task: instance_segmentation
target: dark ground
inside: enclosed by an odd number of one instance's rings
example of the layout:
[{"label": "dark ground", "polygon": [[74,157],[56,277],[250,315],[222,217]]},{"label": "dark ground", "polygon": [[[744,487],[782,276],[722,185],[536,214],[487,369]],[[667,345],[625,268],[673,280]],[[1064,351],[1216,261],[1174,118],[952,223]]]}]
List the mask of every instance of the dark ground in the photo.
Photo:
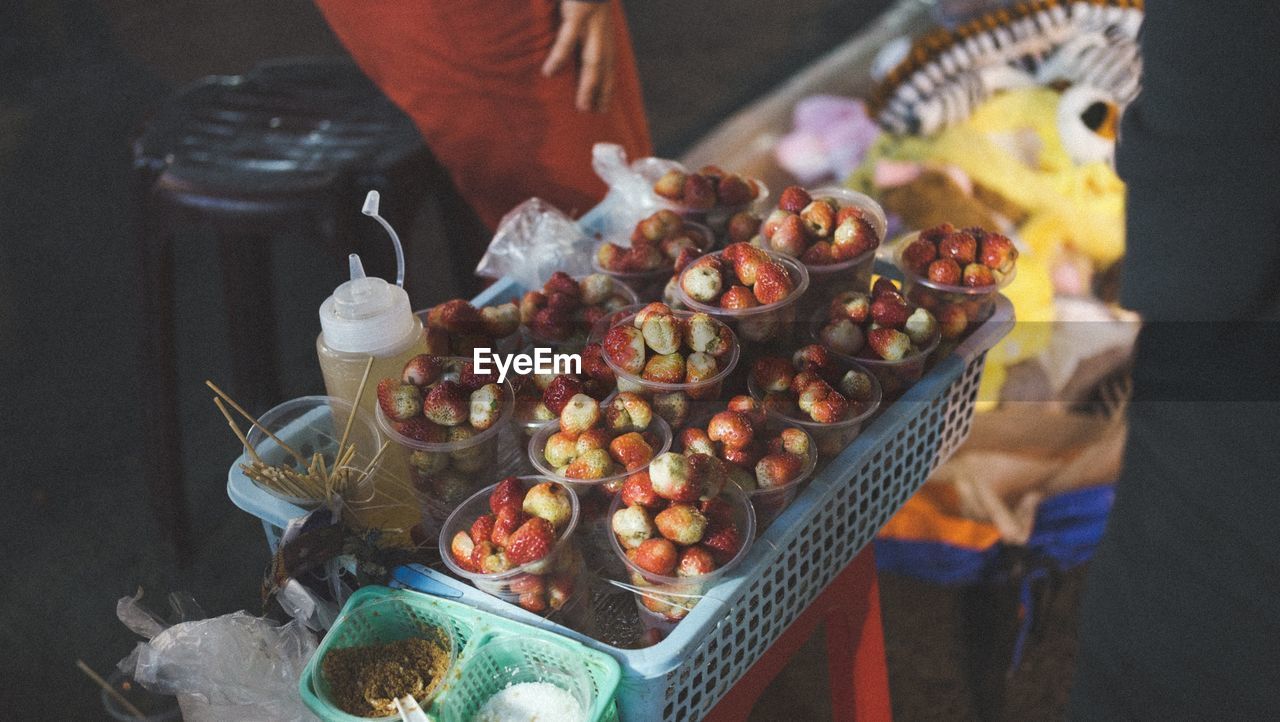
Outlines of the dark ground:
[{"label": "dark ground", "polygon": [[[105,671],[130,650],[135,639],[114,618],[115,600],[143,586],[154,599],[171,590],[188,590],[213,614],[257,608],[257,588],[267,557],[258,522],[232,506],[225,496],[225,472],[237,446],[200,391],[203,378],[224,379],[231,373],[223,344],[225,325],[213,243],[198,231],[183,235],[177,249],[179,350],[186,484],[199,546],[190,566],[179,567],[152,519],[141,477],[138,400],[149,388],[135,370],[135,351],[141,334],[128,219],[128,141],[152,107],[177,85],[209,73],[235,73],[269,57],[342,53],[307,0],[253,1],[15,0],[0,7],[0,332],[4,413],[0,418],[4,504],[0,506],[0,532],[7,576],[0,599],[0,717],[101,719],[96,690],[72,668],[77,656]],[[628,4],[655,141],[663,154],[676,155],[727,113],[745,104],[856,31],[886,5],[885,1],[817,0],[699,3],[647,0]],[[1011,693],[1003,706],[974,691],[1003,683],[1003,662],[973,659],[964,631],[974,609],[998,610],[1011,593],[958,592],[888,577],[882,586],[896,715],[901,719],[1037,719],[1059,716],[1071,664],[1074,592],[1061,594],[1042,647],[1009,682]],[[290,398],[321,387],[314,359],[315,308],[340,277],[298,236],[275,243],[277,297],[284,394]],[[825,665],[816,641],[765,694],[755,719],[825,719]]]}]

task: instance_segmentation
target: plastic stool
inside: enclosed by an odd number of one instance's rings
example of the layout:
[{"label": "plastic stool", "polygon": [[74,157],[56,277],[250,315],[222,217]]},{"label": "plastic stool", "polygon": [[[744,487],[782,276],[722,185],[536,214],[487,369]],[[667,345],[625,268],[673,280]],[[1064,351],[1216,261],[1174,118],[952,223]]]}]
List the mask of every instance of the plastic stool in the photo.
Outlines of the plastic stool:
[{"label": "plastic stool", "polygon": [[707,722],[741,722],[747,719],[759,696],[821,624],[825,625],[832,717],[835,722],[878,722],[892,719],[878,585],[873,548],[869,544],[832,581],[817,599],[798,617],[739,681],[717,704],[706,718]]}]

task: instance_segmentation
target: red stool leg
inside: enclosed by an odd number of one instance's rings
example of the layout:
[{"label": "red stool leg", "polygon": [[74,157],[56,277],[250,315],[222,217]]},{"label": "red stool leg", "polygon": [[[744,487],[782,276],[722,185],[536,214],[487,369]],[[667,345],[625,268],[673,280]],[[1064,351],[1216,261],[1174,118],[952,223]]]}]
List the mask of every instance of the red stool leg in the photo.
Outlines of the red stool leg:
[{"label": "red stool leg", "polygon": [[833,719],[838,722],[892,719],[879,595],[873,548],[868,545],[836,579],[824,594],[824,598],[832,597],[826,613],[826,640]]}]

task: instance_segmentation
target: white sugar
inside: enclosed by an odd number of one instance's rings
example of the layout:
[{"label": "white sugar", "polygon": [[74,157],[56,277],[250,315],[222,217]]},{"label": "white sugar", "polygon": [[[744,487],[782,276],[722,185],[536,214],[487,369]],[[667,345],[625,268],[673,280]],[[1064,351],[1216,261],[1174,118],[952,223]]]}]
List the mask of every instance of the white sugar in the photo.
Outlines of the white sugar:
[{"label": "white sugar", "polygon": [[553,684],[545,682],[526,682],[510,686],[491,696],[473,718],[473,722],[578,722],[584,718],[584,712],[573,695]]}]

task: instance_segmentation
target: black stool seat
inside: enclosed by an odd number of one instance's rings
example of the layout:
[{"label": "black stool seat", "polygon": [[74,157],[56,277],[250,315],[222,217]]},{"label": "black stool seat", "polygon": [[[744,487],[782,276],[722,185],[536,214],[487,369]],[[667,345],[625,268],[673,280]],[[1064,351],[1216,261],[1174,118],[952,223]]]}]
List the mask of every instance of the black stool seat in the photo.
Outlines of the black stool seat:
[{"label": "black stool seat", "polygon": [[[187,87],[163,103],[134,144],[139,271],[143,294],[144,331],[141,372],[156,382],[143,400],[149,488],[160,523],[183,556],[189,547],[187,514],[181,468],[174,321],[173,243],[178,222],[191,221],[214,227],[218,240],[232,364],[231,393],[259,412],[278,400],[271,296],[270,237],[285,230],[301,230],[335,256],[335,268],[345,268],[344,256],[358,237],[359,210],[365,191],[377,188],[388,200],[386,214],[406,237],[421,202],[434,192],[448,191],[448,180],[432,160],[413,124],[352,64],[344,59],[281,60],[261,65],[242,76],[212,76]],[[389,247],[379,230],[377,245],[363,250],[366,260],[389,257]],[[413,266],[414,248],[406,242],[406,262]],[[359,228],[376,231],[366,219]]]}]

